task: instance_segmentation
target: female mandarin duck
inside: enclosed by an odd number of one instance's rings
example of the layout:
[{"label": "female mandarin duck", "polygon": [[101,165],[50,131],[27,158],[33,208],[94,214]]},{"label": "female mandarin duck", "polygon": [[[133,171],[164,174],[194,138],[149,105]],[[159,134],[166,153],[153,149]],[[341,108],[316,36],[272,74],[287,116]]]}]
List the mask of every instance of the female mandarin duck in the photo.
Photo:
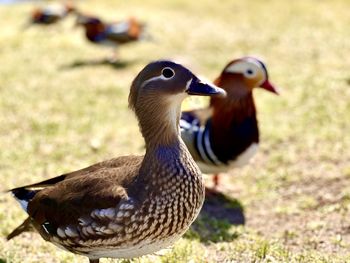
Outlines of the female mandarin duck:
[{"label": "female mandarin duck", "polygon": [[244,57],[232,61],[225,67],[220,76],[216,79],[214,83],[225,90],[228,95],[224,98],[211,98],[210,105],[208,108],[183,112],[180,123],[181,129],[181,135],[191,154],[203,173],[214,173],[214,191],[218,183],[218,173],[227,171],[235,167],[239,167],[245,165],[257,151],[259,140],[259,132],[254,101],[252,92],[254,87],[260,87],[271,92],[278,94],[276,89],[269,81],[266,67],[263,62],[253,57]]},{"label": "female mandarin duck", "polygon": [[129,105],[134,111],[138,119],[141,132],[146,142],[146,156],[125,156],[95,164],[87,168],[63,175],[38,183],[10,190],[29,215],[28,219],[7,237],[10,239],[33,226],[45,240],[74,253],[87,256],[91,262],[99,262],[100,257],[123,258],[132,258],[155,252],[172,244],[183,235],[198,214],[204,200],[204,187],[200,171],[180,137],[179,124],[181,103],[187,95],[222,95],[226,92],[212,85],[203,83],[185,67],[169,61],[157,61],[146,66],[133,81],[129,97]]},{"label": "female mandarin duck", "polygon": [[77,20],[76,24],[84,27],[85,31],[85,35],[88,40],[93,43],[117,48],[120,45],[128,43],[137,41],[145,37],[145,25],[141,23],[132,17],[125,21],[121,21],[116,23],[104,23],[100,18],[90,16],[86,16],[79,14]]},{"label": "female mandarin duck", "polygon": [[61,8],[57,9],[51,8],[38,8],[33,11],[31,15],[29,23],[31,24],[35,24],[50,25],[55,23],[61,20],[67,16],[69,14],[76,11],[75,7],[71,4],[66,4]]}]

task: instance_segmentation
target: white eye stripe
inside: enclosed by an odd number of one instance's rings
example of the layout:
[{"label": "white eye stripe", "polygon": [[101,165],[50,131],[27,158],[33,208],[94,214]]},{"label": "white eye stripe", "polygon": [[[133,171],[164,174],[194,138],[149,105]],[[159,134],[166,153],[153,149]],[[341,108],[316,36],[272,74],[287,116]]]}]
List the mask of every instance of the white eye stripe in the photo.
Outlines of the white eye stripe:
[{"label": "white eye stripe", "polygon": [[257,62],[250,60],[252,61],[242,61],[229,65],[225,70],[226,73],[235,73],[242,74],[247,78],[255,78],[261,70],[262,72],[263,70],[263,68]]},{"label": "white eye stripe", "polygon": [[236,63],[231,65],[225,69],[225,72],[230,73],[240,73],[244,72],[246,68],[244,64],[240,63]]},{"label": "white eye stripe", "polygon": [[[162,69],[162,71],[161,75],[153,77],[144,81],[141,86],[141,88],[142,88],[150,82],[156,80],[164,80],[166,81],[172,79],[175,75],[175,74],[174,70],[169,67],[166,67]],[[174,76],[168,77],[168,78],[163,75],[163,71],[168,69],[172,71],[173,75]]]},{"label": "white eye stripe", "polygon": [[163,75],[158,75],[160,76],[156,76],[146,80],[142,83],[141,88],[142,88],[150,82],[155,80],[159,80],[159,79],[167,81],[165,80],[169,80],[169,79],[164,77]]}]

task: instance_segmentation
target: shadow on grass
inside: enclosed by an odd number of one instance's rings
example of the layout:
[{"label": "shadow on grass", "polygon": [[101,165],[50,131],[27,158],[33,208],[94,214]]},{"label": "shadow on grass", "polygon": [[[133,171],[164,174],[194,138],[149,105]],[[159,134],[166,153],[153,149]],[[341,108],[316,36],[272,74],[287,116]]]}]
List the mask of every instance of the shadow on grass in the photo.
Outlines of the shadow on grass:
[{"label": "shadow on grass", "polygon": [[102,59],[94,60],[77,60],[73,62],[70,64],[61,66],[60,69],[63,70],[75,69],[76,68],[92,66],[110,66],[116,69],[122,69],[136,62],[136,60],[130,61],[113,60],[106,58]]},{"label": "shadow on grass", "polygon": [[6,263],[7,261],[5,259],[1,258],[0,259],[0,263]]},{"label": "shadow on grass", "polygon": [[227,196],[221,193],[217,193],[217,194],[206,197],[203,207],[196,221],[192,225],[189,231],[185,234],[185,238],[192,239],[199,239],[202,243],[213,242],[232,241],[239,236],[238,232],[231,226],[236,225],[245,225],[245,219],[242,206],[238,200]]}]

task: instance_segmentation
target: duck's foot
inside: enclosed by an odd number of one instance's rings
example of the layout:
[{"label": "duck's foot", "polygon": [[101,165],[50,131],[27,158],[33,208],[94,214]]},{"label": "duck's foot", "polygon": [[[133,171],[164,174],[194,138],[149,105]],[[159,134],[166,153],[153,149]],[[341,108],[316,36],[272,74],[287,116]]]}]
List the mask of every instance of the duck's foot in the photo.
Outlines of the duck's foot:
[{"label": "duck's foot", "polygon": [[117,50],[114,50],[113,54],[112,55],[112,56],[106,58],[105,61],[111,64],[115,64],[119,62],[120,60]]}]

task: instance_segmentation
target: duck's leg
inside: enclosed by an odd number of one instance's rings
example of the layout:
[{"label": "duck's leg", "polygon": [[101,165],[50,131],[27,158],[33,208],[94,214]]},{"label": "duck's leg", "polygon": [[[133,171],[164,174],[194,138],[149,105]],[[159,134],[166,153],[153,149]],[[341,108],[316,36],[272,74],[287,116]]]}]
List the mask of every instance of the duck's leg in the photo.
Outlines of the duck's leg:
[{"label": "duck's leg", "polygon": [[213,188],[216,189],[218,188],[219,182],[219,174],[214,174],[213,177]]},{"label": "duck's leg", "polygon": [[103,63],[110,64],[115,64],[119,61],[119,57],[117,48],[114,48],[111,55],[109,55],[103,59]]},{"label": "duck's leg", "polygon": [[89,263],[99,263],[99,259],[89,259]]},{"label": "duck's leg", "polygon": [[214,174],[212,179],[213,185],[213,186],[209,188],[210,187],[206,187],[205,191],[206,195],[206,197],[211,197],[219,195],[221,193],[218,191],[219,181],[219,174]]},{"label": "duck's leg", "polygon": [[118,50],[115,48],[113,51],[113,53],[111,57],[109,58],[109,62],[112,64],[116,63],[117,61],[118,63],[119,58],[118,54]]}]

